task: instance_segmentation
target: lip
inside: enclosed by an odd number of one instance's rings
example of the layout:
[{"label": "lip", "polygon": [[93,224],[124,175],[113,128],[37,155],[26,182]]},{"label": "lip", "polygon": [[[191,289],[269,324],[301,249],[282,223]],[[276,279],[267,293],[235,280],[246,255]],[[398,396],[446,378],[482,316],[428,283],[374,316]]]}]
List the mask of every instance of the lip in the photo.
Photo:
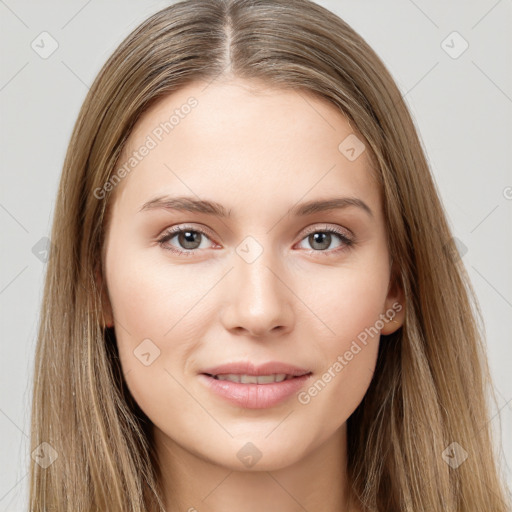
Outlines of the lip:
[{"label": "lip", "polygon": [[[297,393],[312,376],[312,372],[308,370],[287,364],[276,362],[270,362],[257,366],[249,362],[237,362],[208,368],[199,374],[200,381],[212,392],[236,406],[248,409],[264,409],[278,405]],[[264,384],[246,384],[214,379],[212,375],[220,374],[240,374],[253,375],[284,374],[293,375],[294,378],[279,382]]]},{"label": "lip", "polygon": [[250,362],[242,361],[238,362],[230,363],[204,369],[200,373],[213,375],[226,374],[254,375],[257,376],[273,374],[287,374],[295,377],[304,375],[310,373],[310,370],[279,362],[271,361],[257,366]]}]

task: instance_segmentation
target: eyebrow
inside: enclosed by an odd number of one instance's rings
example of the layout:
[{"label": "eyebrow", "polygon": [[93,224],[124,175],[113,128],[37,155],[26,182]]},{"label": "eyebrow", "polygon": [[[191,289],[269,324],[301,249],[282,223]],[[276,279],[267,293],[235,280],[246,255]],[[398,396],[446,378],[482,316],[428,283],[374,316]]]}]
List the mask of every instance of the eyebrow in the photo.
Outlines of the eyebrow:
[{"label": "eyebrow", "polygon": [[[231,210],[227,210],[220,204],[214,201],[202,200],[186,196],[173,197],[169,196],[160,196],[143,204],[139,211],[145,211],[159,209],[193,212],[206,214],[224,218],[231,217]],[[354,197],[337,197],[321,200],[313,200],[293,206],[287,213],[296,216],[306,216],[314,213],[328,211],[350,207],[356,207],[361,209],[367,213],[370,217],[373,217],[373,213],[369,206],[362,200]]]}]

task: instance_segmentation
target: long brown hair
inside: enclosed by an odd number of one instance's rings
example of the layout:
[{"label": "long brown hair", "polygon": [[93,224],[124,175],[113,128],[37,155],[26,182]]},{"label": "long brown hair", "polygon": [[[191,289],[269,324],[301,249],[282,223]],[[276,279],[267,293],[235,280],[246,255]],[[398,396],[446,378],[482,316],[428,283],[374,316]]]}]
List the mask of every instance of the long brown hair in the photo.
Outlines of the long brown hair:
[{"label": "long brown hair", "polygon": [[[368,511],[506,511],[506,495],[493,451],[486,391],[492,391],[483,340],[482,319],[471,284],[460,259],[413,123],[399,91],[382,62],[361,37],[336,15],[309,0],[186,0],[170,6],[151,16],[124,40],[102,68],[83,103],[70,140],[57,197],[36,354],[32,417],[32,447],[46,452],[47,467],[31,460],[30,511],[84,511],[135,512],[164,510],[159,470],[151,438],[150,422],[131,397],[122,376],[113,330],[102,328],[102,291],[98,286],[111,191],[99,199],[97,193],[114,173],[121,150],[140,116],[159,99],[193,81],[221,79],[227,75],[256,80],[294,91],[309,91],[330,102],[359,130],[372,157],[383,200],[389,249],[395,265],[393,282],[404,290],[406,306],[405,325],[390,336],[382,336],[375,375],[366,396],[348,421],[348,469],[351,486]],[[444,461],[447,448],[449,455],[467,453],[467,459],[457,467]]]}]

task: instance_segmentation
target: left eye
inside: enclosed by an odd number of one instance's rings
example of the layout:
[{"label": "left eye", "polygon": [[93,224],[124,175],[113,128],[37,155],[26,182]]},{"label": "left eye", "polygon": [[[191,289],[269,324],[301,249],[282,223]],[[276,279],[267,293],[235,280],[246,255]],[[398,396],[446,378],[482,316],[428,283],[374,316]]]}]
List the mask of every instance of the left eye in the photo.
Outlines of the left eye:
[{"label": "left eye", "polygon": [[328,250],[333,240],[333,235],[343,242],[341,243],[342,249],[344,245],[346,248],[352,244],[352,240],[343,234],[331,228],[326,229],[313,231],[304,238],[303,238],[301,242],[307,240],[309,244],[313,247],[314,252],[322,252]]}]

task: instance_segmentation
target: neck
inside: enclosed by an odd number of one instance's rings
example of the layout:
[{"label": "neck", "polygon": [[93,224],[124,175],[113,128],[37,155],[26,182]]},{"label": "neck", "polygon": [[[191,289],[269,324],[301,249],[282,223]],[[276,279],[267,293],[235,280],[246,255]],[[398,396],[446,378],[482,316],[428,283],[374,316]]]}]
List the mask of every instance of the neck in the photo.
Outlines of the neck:
[{"label": "neck", "polygon": [[284,512],[304,512],[304,510],[321,510],[325,512],[355,512],[360,509],[350,507],[349,502],[350,495],[346,472],[346,423],[333,436],[318,446],[313,448],[304,458],[284,467],[277,462],[271,470],[257,470],[258,463],[253,468],[243,471],[239,469],[218,465],[197,453],[192,453],[172,440],[159,429],[154,426],[154,441],[159,460],[162,483],[167,512],[231,512],[243,510],[247,512],[254,512],[266,509]]}]

